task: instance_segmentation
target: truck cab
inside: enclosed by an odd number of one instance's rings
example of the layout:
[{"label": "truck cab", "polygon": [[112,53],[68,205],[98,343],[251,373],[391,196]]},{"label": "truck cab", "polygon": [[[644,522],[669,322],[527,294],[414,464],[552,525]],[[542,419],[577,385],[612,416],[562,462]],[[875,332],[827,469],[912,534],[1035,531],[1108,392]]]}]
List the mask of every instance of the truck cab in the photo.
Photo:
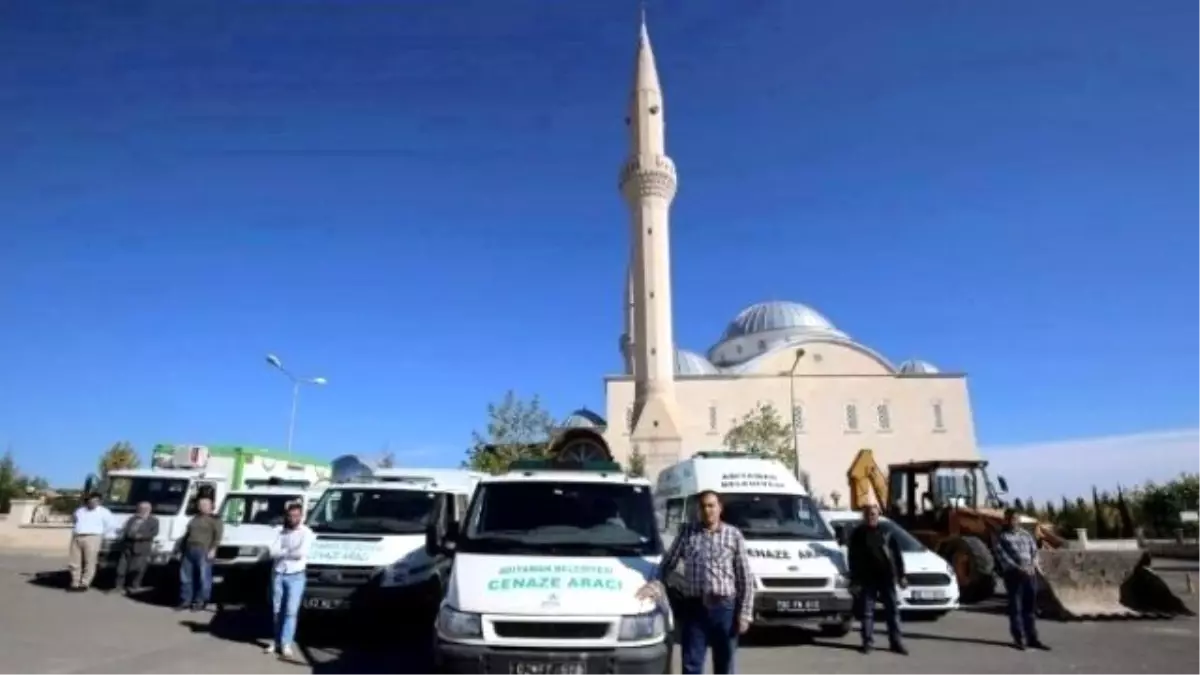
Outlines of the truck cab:
[{"label": "truck cab", "polygon": [[166,469],[124,470],[110,472],[100,487],[102,504],[114,514],[116,529],[105,533],[101,548],[101,567],[108,568],[115,567],[120,551],[119,542],[120,530],[135,511],[139,502],[150,502],[152,514],[159,520],[159,532],[153,543],[148,572],[155,572],[172,562],[178,542],[184,535],[190,518],[197,513],[197,501],[203,496],[218,504],[228,489],[227,476],[189,468]]},{"label": "truck cab", "polygon": [[614,462],[577,462],[558,460],[515,462],[505,474],[482,479],[462,524],[448,520],[431,524],[426,546],[431,555],[453,555],[453,565],[435,625],[435,663],[441,672],[577,673],[590,672],[639,673],[669,672],[671,615],[665,604],[636,598],[637,591],[652,577],[663,551],[655,520],[650,482],[628,476]]},{"label": "truck cab", "polygon": [[[807,491],[788,468],[779,461],[762,456],[735,452],[701,452],[660,472],[655,491],[655,504],[664,538],[672,542],[681,526],[698,518],[697,495],[710,489],[718,494],[722,505],[722,520],[740,530],[744,536],[755,588],[754,625],[812,626],[829,636],[842,636],[849,632],[853,607],[845,555]],[[677,600],[683,573],[678,567],[668,578],[668,593]]]},{"label": "truck cab", "polygon": [[427,552],[425,546],[426,528],[431,522],[456,520],[463,515],[480,474],[460,470],[399,468],[374,470],[370,475],[357,475],[348,482],[331,484],[309,512],[306,524],[317,534],[308,558],[304,610],[325,613],[353,611],[396,610],[416,618],[423,607],[431,614],[441,596],[449,561],[446,556]]}]

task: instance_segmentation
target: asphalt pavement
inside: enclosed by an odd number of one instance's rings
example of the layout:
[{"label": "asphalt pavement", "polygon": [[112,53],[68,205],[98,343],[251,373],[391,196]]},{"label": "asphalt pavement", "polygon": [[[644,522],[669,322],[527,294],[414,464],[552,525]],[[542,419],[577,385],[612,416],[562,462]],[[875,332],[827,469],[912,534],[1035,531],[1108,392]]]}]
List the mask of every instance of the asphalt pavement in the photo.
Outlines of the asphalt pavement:
[{"label": "asphalt pavement", "polygon": [[[308,672],[403,673],[428,672],[427,636],[413,636],[403,627],[382,625],[365,634],[343,622],[301,623],[299,660],[289,663],[261,653],[267,631],[265,617],[238,610],[178,613],[165,606],[97,591],[69,595],[42,573],[61,569],[62,563],[54,558],[0,554],[0,672],[94,673],[115,672],[304,673]],[[907,622],[904,628],[911,655],[905,658],[880,649],[867,657],[856,652],[857,635],[837,640],[814,639],[798,631],[752,632],[738,655],[738,671],[746,673],[798,672],[991,673],[1091,672],[1098,673],[1200,673],[1200,623],[1194,618],[1076,623],[1041,622],[1040,629],[1053,652],[1019,652],[1008,647],[1006,620],[995,603],[983,607],[959,611],[936,622]],[[1164,572],[1174,586],[1183,592],[1183,571],[1197,575],[1195,563]]]}]

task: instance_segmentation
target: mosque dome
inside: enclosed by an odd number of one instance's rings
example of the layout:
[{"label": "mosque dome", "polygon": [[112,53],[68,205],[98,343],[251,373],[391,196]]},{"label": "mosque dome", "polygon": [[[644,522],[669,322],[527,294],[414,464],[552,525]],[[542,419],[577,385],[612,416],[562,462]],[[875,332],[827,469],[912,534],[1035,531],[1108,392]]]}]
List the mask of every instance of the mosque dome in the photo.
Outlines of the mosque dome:
[{"label": "mosque dome", "polygon": [[918,359],[912,359],[902,362],[898,367],[898,372],[902,374],[937,374],[941,371],[930,362]]},{"label": "mosque dome", "polygon": [[676,349],[675,354],[675,374],[681,376],[704,375],[719,374],[720,370],[704,357],[699,354],[689,351],[680,349]]},{"label": "mosque dome", "polygon": [[783,301],[772,301],[754,304],[744,309],[730,322],[721,338],[722,341],[735,338],[782,330],[794,329],[817,332],[836,332],[837,330],[831,322],[817,311],[803,304]]},{"label": "mosque dome", "polygon": [[562,423],[559,427],[564,429],[573,428],[583,428],[604,430],[607,425],[606,421],[598,414],[586,408],[581,408],[572,412]]}]

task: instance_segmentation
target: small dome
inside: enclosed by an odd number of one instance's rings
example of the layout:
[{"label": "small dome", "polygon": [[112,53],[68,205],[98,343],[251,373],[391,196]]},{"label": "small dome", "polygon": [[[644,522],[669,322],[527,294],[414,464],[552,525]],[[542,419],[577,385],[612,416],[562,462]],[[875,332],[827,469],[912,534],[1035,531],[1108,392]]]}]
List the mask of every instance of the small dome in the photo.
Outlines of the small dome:
[{"label": "small dome", "polygon": [[696,353],[678,348],[675,352],[675,374],[683,376],[698,375],[706,375],[719,374],[720,370],[704,357]]},{"label": "small dome", "polygon": [[606,421],[596,413],[586,408],[581,408],[571,413],[563,422],[559,428],[580,428],[599,429],[603,430],[607,425]]},{"label": "small dome", "polygon": [[723,341],[739,337],[780,330],[793,329],[810,330],[814,332],[838,332],[833,324],[819,312],[803,304],[783,301],[773,301],[754,304],[741,311],[729,324],[720,340]]},{"label": "small dome", "polygon": [[918,359],[912,359],[902,362],[898,367],[898,372],[902,374],[937,374],[941,371],[930,362]]}]

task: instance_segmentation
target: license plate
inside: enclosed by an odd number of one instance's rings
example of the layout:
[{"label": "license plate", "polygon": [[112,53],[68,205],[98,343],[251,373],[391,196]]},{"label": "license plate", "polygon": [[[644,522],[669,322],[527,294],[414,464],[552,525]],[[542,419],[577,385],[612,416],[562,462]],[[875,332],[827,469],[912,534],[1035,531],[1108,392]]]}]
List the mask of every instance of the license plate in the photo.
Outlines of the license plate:
[{"label": "license plate", "polygon": [[304,598],[302,602],[303,608],[317,610],[331,610],[341,608],[343,600],[339,599],[321,598]]},{"label": "license plate", "polygon": [[947,597],[945,591],[937,590],[912,590],[912,598],[919,600],[927,600],[944,599]]},{"label": "license plate", "polygon": [[820,600],[804,599],[776,600],[776,610],[780,612],[793,613],[811,613],[820,611],[821,605]]},{"label": "license plate", "polygon": [[531,663],[516,662],[511,664],[510,672],[514,674],[527,675],[573,675],[585,673],[584,662],[563,662],[555,663],[551,662]]}]

